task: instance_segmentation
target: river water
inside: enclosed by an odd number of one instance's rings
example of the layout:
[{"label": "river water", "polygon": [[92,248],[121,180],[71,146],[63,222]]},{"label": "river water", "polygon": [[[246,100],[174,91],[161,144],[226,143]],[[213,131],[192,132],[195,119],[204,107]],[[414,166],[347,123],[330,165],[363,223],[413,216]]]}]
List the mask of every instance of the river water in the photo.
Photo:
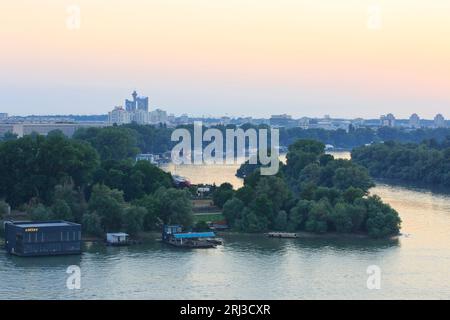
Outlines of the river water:
[{"label": "river water", "polygon": [[[0,299],[395,299],[450,299],[450,195],[436,194],[423,189],[409,188],[380,183],[370,191],[379,195],[399,212],[403,222],[402,236],[397,240],[343,239],[269,239],[259,235],[224,235],[224,245],[216,249],[204,250],[185,250],[169,247],[155,240],[142,245],[119,248],[108,248],[98,244],[87,246],[81,256],[29,258],[13,257],[0,250]],[[229,180],[237,188],[242,182],[234,176],[237,166],[215,167],[167,167],[166,169],[189,178],[193,182],[221,183]],[[69,275],[65,272],[70,264],[81,268],[81,289],[69,290],[65,284]],[[380,289],[368,289],[368,266],[375,266],[380,272]],[[341,153],[334,156],[349,157],[349,153]]]}]

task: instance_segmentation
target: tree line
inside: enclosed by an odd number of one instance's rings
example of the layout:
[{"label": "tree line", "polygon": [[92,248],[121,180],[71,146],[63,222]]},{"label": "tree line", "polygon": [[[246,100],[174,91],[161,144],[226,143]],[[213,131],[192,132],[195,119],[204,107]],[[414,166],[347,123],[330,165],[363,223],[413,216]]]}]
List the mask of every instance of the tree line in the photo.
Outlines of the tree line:
[{"label": "tree line", "polygon": [[410,182],[438,186],[450,187],[450,136],[443,141],[439,142],[433,139],[426,140],[418,144],[414,143],[402,143],[390,141],[357,148],[352,151],[352,159],[357,163],[367,168],[372,176],[378,178],[383,178],[394,179],[406,182]]},{"label": "tree line", "polygon": [[[79,140],[88,141],[97,149],[102,159],[106,158],[121,159],[128,156],[133,156],[140,152],[145,153],[162,153],[170,151],[176,142],[172,142],[170,138],[174,129],[162,124],[158,125],[139,125],[135,123],[120,125],[121,126],[81,128],[76,131],[74,138]],[[341,129],[333,130],[327,130],[318,128],[310,129],[304,129],[299,127],[289,128],[280,128],[280,145],[286,147],[300,139],[306,139],[319,141],[325,144],[329,144],[341,149],[352,149],[359,146],[386,141],[394,141],[406,143],[419,143],[424,140],[434,139],[438,142],[445,140],[446,136],[450,135],[450,128],[425,128],[415,129],[383,127],[375,129],[364,127],[355,128],[351,124],[348,130]],[[217,125],[211,127],[218,129],[224,134],[226,129],[232,129],[241,128],[245,130],[252,128],[256,129],[269,128],[267,124],[255,125],[247,123],[239,126],[235,125]],[[8,131],[0,137],[0,141],[12,140],[18,137]],[[181,125],[176,128],[187,128],[193,135],[193,124]],[[111,139],[116,143],[112,149]]]}]

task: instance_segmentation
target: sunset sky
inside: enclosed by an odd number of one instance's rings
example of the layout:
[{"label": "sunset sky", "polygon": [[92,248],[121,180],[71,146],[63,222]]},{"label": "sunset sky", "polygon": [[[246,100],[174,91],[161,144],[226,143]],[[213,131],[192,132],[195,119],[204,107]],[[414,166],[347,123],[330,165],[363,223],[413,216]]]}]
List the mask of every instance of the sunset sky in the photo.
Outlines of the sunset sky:
[{"label": "sunset sky", "polygon": [[[425,118],[431,118],[438,112],[450,119],[450,0],[165,0],[2,0],[0,4],[0,111],[16,115],[33,114],[104,114],[127,98],[134,89],[150,98],[150,108],[159,107],[176,114],[187,113],[191,115],[269,116],[273,114],[287,113],[297,117],[329,114],[333,117],[377,117],[381,114],[391,112],[398,117],[407,117],[414,112]],[[80,8],[79,29],[72,19],[71,4]]]}]

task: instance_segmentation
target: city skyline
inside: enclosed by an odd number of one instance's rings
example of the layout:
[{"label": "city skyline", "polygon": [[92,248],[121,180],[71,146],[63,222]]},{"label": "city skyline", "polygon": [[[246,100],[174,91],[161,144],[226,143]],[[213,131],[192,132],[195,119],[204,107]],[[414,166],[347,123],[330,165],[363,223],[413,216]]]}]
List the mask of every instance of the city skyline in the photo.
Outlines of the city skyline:
[{"label": "city skyline", "polygon": [[[329,113],[332,117],[358,118],[378,118],[380,114],[394,113],[398,118],[407,118],[414,112],[429,120],[439,113],[450,119],[450,59],[450,43],[446,40],[450,29],[450,2],[443,0],[435,0],[432,7],[424,0],[376,1],[372,0],[316,1],[270,1],[233,0],[216,4],[205,0],[137,1],[62,1],[44,0],[38,3],[27,1],[2,3],[0,13],[1,24],[0,37],[5,47],[0,64],[0,112],[18,115],[35,114],[105,114],[134,89],[151,98],[150,109],[160,108],[174,114],[269,117],[273,114],[286,113],[296,117],[319,117]],[[68,24],[74,13],[72,5],[79,9],[80,24]]]}]

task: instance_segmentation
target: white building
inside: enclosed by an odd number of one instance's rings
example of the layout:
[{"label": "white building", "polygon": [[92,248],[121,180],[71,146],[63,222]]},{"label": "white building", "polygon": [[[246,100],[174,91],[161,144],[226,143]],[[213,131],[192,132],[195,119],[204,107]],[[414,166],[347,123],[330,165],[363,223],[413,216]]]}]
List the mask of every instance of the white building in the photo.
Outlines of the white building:
[{"label": "white building", "polygon": [[109,112],[108,115],[108,122],[111,124],[119,124],[117,125],[129,123],[131,122],[131,113],[126,111],[122,106],[116,106],[113,111]]},{"label": "white building", "polygon": [[163,123],[163,124],[168,122],[168,119],[167,112],[160,109],[157,109],[149,113],[149,122],[152,124],[156,124]]},{"label": "white building", "polygon": [[298,120],[298,126],[303,129],[308,129],[309,127],[310,119],[306,117],[303,117]]},{"label": "white building", "polygon": [[434,119],[434,127],[437,128],[444,128],[446,127],[446,123],[445,119],[442,114],[437,114]]},{"label": "white building", "polygon": [[158,164],[158,162],[159,156],[157,155],[147,153],[145,154],[138,154],[135,159],[137,163],[137,161],[147,161],[154,165]]},{"label": "white building", "polygon": [[383,114],[380,118],[380,122],[381,126],[394,127],[395,127],[396,120],[395,116],[391,113],[388,114],[384,116]]},{"label": "white building", "polygon": [[8,117],[8,113],[0,113],[0,121],[6,120]]},{"label": "white building", "polygon": [[356,118],[351,121],[351,123],[354,128],[358,128],[364,126],[365,124],[365,120],[362,118]]},{"label": "white building", "polygon": [[136,110],[135,112],[131,113],[131,120],[134,121],[139,124],[148,124],[150,121],[150,117],[149,112],[148,112],[144,110]]},{"label": "white building", "polygon": [[413,113],[409,119],[409,126],[416,129],[421,127],[420,124],[420,118],[415,112],[414,115]]},{"label": "white building", "polygon": [[107,233],[106,236],[107,244],[112,245],[123,245],[128,244],[129,239],[129,235],[127,233],[123,233],[119,232],[120,233]]}]

